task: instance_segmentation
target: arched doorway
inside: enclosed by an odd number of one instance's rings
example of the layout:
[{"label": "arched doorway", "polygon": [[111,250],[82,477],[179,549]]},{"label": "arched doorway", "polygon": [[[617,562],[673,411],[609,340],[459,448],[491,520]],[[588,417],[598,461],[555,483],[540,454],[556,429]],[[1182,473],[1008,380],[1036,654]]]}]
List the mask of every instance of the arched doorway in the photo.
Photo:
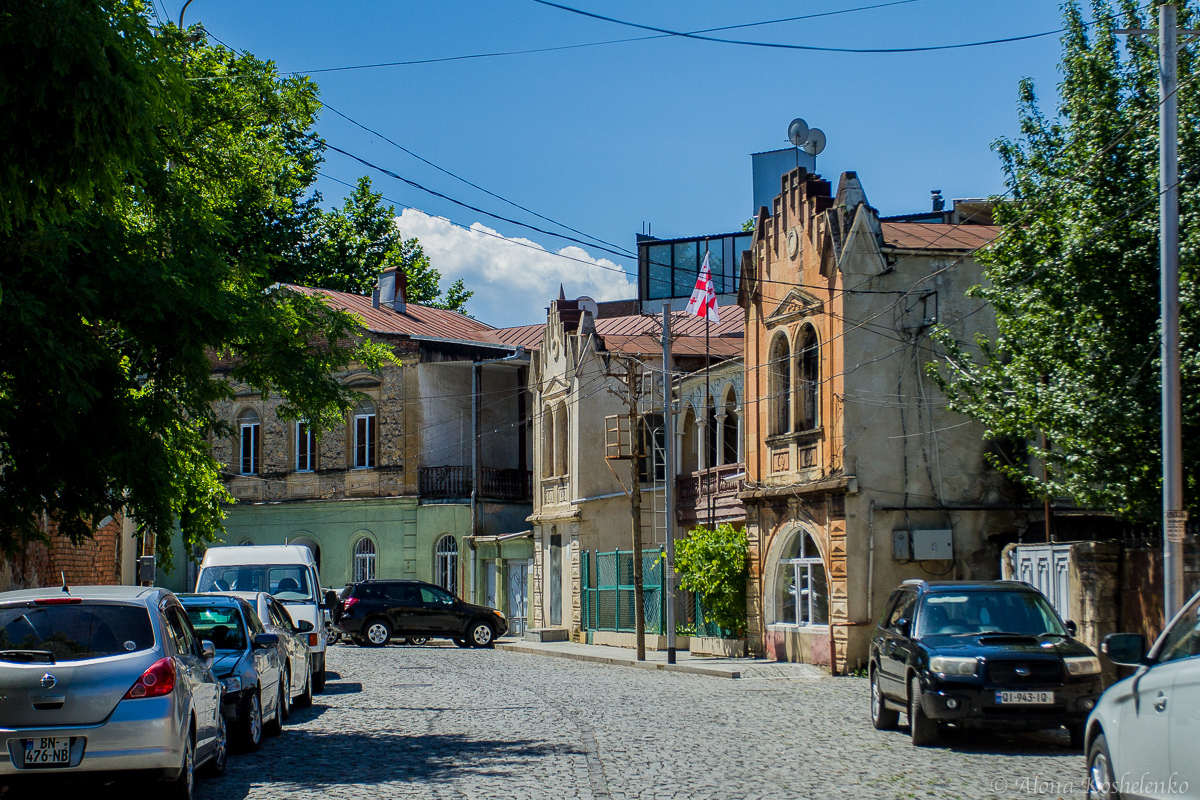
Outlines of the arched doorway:
[{"label": "arched doorway", "polygon": [[458,545],[456,540],[452,535],[446,534],[437,541],[435,549],[435,583],[457,596],[458,592]]}]

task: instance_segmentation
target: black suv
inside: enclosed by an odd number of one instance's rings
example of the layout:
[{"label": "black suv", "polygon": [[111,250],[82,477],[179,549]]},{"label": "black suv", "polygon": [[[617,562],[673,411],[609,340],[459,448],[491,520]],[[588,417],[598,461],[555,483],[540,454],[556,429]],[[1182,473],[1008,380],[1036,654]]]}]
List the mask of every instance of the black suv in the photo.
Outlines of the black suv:
[{"label": "black suv", "polygon": [[1063,623],[1043,595],[1029,584],[1011,581],[979,582],[929,582],[907,581],[891,595],[870,647],[871,717],[876,729],[895,729],[901,710],[907,713],[914,746],[936,745],[941,724],[1010,730],[1068,729],[1073,747],[1082,748],[1086,720],[1102,691],[1100,660],[1089,648],[1072,638],[1075,632],[1074,622]]},{"label": "black suv", "polygon": [[503,614],[497,610],[464,602],[441,587],[419,581],[370,580],[347,586],[341,593],[340,608],[335,609],[334,623],[354,641],[361,645],[379,647],[387,644],[394,636],[440,638],[450,638],[461,647],[492,647],[495,639],[508,631],[508,623]]}]

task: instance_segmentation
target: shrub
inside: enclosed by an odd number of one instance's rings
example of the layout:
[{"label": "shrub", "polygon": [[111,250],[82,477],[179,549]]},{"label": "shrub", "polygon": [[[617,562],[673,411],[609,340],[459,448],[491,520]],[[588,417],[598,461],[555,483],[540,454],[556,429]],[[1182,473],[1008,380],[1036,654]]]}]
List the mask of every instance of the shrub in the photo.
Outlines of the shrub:
[{"label": "shrub", "polygon": [[740,636],[746,628],[746,588],[748,573],[748,547],[746,533],[726,523],[712,529],[697,527],[685,538],[676,543],[675,566],[682,588],[700,595],[713,623]]}]

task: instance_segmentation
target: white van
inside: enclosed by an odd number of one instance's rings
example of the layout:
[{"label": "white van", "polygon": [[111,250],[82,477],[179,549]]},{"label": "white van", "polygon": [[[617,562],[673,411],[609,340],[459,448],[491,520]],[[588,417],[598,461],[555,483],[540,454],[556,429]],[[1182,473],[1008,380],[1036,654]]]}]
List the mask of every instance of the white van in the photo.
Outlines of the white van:
[{"label": "white van", "polygon": [[306,545],[267,545],[261,546],[242,545],[209,548],[204,555],[195,591],[200,593],[237,591],[268,592],[286,607],[294,622],[305,620],[314,625],[307,637],[312,659],[313,690],[323,692],[325,681],[325,656],[326,644],[322,597],[316,563],[312,553]]}]

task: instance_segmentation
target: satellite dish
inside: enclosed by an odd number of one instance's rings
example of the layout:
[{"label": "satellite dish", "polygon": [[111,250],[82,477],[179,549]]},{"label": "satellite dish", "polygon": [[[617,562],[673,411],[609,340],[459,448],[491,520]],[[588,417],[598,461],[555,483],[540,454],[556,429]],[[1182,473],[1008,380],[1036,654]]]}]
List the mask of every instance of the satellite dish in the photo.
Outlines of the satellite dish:
[{"label": "satellite dish", "polygon": [[797,147],[803,146],[809,134],[809,128],[804,119],[796,118],[789,123],[788,132],[788,140]]},{"label": "satellite dish", "polygon": [[818,155],[826,148],[826,138],[824,133],[818,128],[810,128],[807,133],[807,137],[803,144],[799,145],[808,154],[814,156]]}]

